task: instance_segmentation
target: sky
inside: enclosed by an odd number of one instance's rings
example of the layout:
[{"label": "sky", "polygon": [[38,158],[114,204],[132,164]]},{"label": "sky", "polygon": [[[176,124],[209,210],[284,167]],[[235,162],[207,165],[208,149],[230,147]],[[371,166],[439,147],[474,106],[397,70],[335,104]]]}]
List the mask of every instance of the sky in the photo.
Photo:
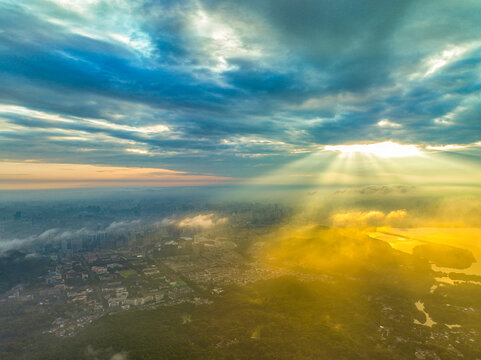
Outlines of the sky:
[{"label": "sky", "polygon": [[[375,167],[411,167],[401,180],[420,181],[414,178],[428,164],[427,178],[444,171],[461,182],[468,177],[471,184],[481,180],[481,2],[474,1],[298,0],[244,1],[134,0],[0,0],[0,189],[60,188],[86,186],[147,186],[204,185],[232,183],[298,183],[328,181],[339,182],[339,177],[319,173],[328,169],[347,178],[342,164],[361,153]],[[387,184],[397,179],[383,179]]]}]

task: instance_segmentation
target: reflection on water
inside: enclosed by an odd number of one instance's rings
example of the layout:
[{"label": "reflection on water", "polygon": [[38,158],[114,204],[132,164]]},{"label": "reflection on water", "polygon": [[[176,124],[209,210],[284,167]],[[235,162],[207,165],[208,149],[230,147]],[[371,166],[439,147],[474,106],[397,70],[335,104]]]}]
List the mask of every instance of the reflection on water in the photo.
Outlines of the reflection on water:
[{"label": "reflection on water", "polygon": [[425,311],[424,303],[419,300],[420,301],[415,302],[415,305],[418,310],[424,313],[426,319],[424,323],[419,322],[417,319],[414,319],[414,324],[430,327],[431,327],[436,324],[438,323],[434,321],[433,321],[429,314]]},{"label": "reflection on water", "polygon": [[[394,228],[387,231],[377,231],[369,233],[371,237],[388,242],[394,249],[412,254],[413,248],[424,243],[430,242],[452,246],[470,250],[478,261],[473,263],[469,268],[463,270],[436,266],[432,263],[432,270],[447,273],[451,272],[481,276],[481,246],[481,229],[477,228]],[[448,277],[440,277],[435,280],[442,283],[451,284],[459,283],[461,281],[455,280],[455,281]],[[468,281],[471,283],[480,283],[478,282]]]},{"label": "reflection on water", "polygon": [[393,233],[389,232],[378,231],[369,233],[370,236],[376,239],[385,241],[391,245],[395,249],[407,253],[412,254],[412,249],[416,246],[422,244],[423,242]]},{"label": "reflection on water", "polygon": [[[441,275],[435,278],[437,283],[432,285],[429,290],[432,295],[439,287],[448,285],[467,284],[481,285],[481,281],[476,281],[476,279],[457,279],[456,277],[450,278],[449,273],[481,276],[481,234],[481,229],[475,228],[457,228],[453,229],[439,228],[416,228],[402,229],[398,228],[387,231],[379,231],[368,233],[371,237],[388,242],[394,249],[411,254],[416,246],[428,243],[434,243],[447,245],[464,249],[470,250],[473,254],[477,261],[472,264],[468,269],[457,269],[438,266],[431,262],[431,269]],[[430,327],[437,324],[425,310],[424,304],[420,299],[414,304],[418,310],[424,313],[426,320],[422,323],[414,318],[414,324]],[[444,324],[450,329],[460,328],[461,324]]]},{"label": "reflection on water", "polygon": [[462,325],[456,324],[448,325],[447,323],[446,326],[450,329],[456,328],[460,328],[461,326]]},{"label": "reflection on water", "polygon": [[418,245],[425,241],[453,246],[469,250],[472,252],[477,261],[468,268],[463,270],[437,267],[433,267],[433,270],[437,271],[462,273],[470,275],[477,275],[481,276],[481,244],[481,228],[433,228],[398,228],[392,229],[388,232],[394,235],[388,241],[393,247],[399,250],[411,253],[414,246]]},{"label": "reflection on water", "polygon": [[439,283],[450,285],[452,285],[457,284],[455,283],[460,281],[455,281],[447,276],[443,276],[445,277],[435,277],[435,280]]},{"label": "reflection on water", "polygon": [[[479,265],[481,265],[478,261],[477,263],[473,263],[473,265],[467,269],[463,270],[436,266],[435,264],[431,264],[431,267],[433,271],[446,273],[453,273],[471,275],[476,275],[481,276],[481,269],[479,269]],[[472,280],[468,281],[452,280],[451,278],[447,277],[443,277],[438,279],[446,279],[443,281],[451,284],[458,283],[464,283],[466,282],[474,284],[481,284],[481,282]]]}]

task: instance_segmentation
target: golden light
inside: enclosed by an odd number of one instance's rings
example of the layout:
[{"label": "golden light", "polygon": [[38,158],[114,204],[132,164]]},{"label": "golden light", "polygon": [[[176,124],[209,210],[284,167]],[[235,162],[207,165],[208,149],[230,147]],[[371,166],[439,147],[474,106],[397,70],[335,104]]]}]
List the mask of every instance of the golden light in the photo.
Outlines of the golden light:
[{"label": "golden light", "polygon": [[376,156],[386,158],[404,157],[417,156],[421,154],[419,149],[416,145],[408,144],[410,145],[405,145],[389,141],[380,143],[366,144],[338,145],[329,145],[322,148],[326,151],[336,151],[345,154],[351,154],[358,153]]}]

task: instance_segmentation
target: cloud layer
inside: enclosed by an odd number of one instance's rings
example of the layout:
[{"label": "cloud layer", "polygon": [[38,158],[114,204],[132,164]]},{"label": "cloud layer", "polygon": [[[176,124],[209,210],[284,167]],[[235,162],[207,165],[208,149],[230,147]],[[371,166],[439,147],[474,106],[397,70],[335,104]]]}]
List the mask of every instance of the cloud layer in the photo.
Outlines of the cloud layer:
[{"label": "cloud layer", "polygon": [[34,160],[47,163],[78,163],[159,168],[225,176],[254,176],[262,166],[274,167],[329,145],[392,141],[405,144],[414,144],[440,151],[464,151],[471,148],[479,158],[479,147],[470,145],[480,141],[481,6],[478,1],[439,0],[390,2],[379,0],[353,1],[223,1],[34,0],[26,2],[0,0],[0,158],[16,161]]},{"label": "cloud layer", "polygon": [[162,220],[159,224],[165,226],[173,225],[182,228],[191,228],[206,229],[226,224],[228,221],[228,217],[220,217],[213,213],[208,213],[204,214],[200,214],[193,216],[187,216],[183,218],[166,218]]}]

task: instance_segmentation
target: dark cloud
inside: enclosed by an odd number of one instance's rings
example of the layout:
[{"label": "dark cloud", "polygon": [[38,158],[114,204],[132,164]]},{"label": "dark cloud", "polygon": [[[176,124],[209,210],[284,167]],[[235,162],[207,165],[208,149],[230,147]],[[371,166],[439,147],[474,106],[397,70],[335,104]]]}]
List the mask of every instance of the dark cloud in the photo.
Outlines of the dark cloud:
[{"label": "dark cloud", "polygon": [[[465,144],[479,141],[480,128],[481,6],[477,1],[335,1],[304,0],[236,1],[75,1],[65,8],[60,1],[33,0],[26,4],[10,0],[0,0],[0,118],[2,122],[0,152],[3,158],[127,165],[164,166],[168,164],[180,169],[235,174],[240,166],[248,166],[253,173],[261,158],[283,155],[284,161],[299,157],[298,150],[309,151],[318,145],[391,140],[406,143],[433,144]],[[157,125],[169,127],[167,132],[145,132],[142,128]],[[127,148],[142,148],[144,154],[127,153]],[[381,119],[398,126],[378,126]],[[52,121],[48,116],[57,116],[70,121]],[[276,165],[280,160],[266,160]]]}]

